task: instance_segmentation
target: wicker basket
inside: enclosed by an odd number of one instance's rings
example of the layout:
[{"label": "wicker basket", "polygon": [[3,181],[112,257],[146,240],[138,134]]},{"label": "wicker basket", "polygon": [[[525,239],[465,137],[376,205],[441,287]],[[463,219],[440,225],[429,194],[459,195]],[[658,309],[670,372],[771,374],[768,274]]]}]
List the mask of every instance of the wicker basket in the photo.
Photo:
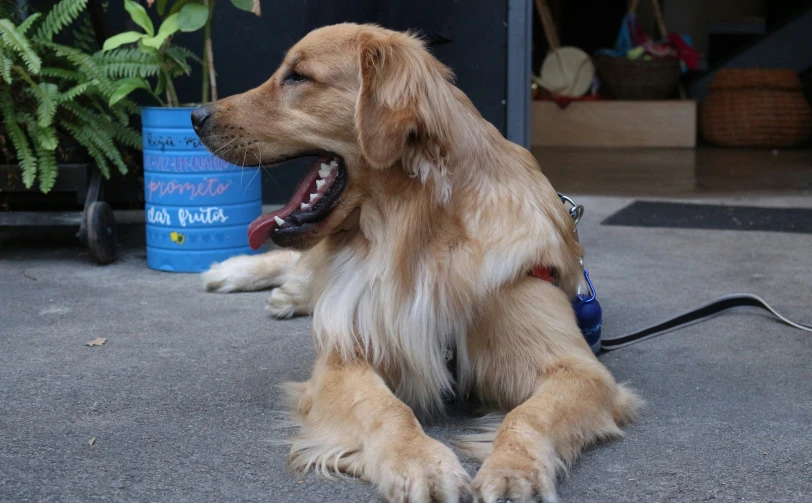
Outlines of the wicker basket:
[{"label": "wicker basket", "polygon": [[605,55],[600,55],[595,58],[598,77],[601,83],[602,92],[611,97],[623,100],[657,100],[670,98],[676,95],[680,81],[681,68],[678,58],[657,58],[650,60],[633,60]]},{"label": "wicker basket", "polygon": [[812,138],[812,110],[803,93],[800,78],[791,70],[724,69],[719,72],[709,87],[709,93],[700,109],[700,129],[705,139],[715,145],[729,147],[751,147],[770,148],[802,146]]},{"label": "wicker basket", "polygon": [[[602,94],[623,100],[659,100],[674,97],[678,92],[680,81],[681,68],[679,59],[675,57],[632,60],[624,57],[614,57],[606,54],[595,57],[597,75],[601,85]],[[667,38],[669,32],[665,23],[660,5],[658,0],[651,0],[651,4],[658,31],[663,38]],[[628,14],[635,14],[641,0],[630,0]]]}]

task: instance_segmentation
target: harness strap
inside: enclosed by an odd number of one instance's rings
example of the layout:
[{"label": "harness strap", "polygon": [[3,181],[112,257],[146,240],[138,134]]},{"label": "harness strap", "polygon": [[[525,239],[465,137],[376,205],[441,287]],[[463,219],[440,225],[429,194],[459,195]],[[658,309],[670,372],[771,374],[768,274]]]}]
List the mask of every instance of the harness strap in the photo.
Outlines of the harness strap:
[{"label": "harness strap", "polygon": [[612,351],[656,337],[672,330],[708,319],[730,309],[740,307],[756,307],[767,311],[784,323],[797,329],[812,332],[812,326],[799,323],[790,320],[779,313],[760,297],[752,294],[732,294],[714,300],[706,304],[660,323],[620,337],[602,340],[601,347],[602,351]]}]

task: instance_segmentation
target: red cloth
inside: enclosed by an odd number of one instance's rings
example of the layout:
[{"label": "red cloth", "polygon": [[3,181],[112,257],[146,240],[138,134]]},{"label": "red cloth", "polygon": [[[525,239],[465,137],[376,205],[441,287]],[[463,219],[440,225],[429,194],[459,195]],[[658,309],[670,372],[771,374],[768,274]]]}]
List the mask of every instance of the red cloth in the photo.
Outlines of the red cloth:
[{"label": "red cloth", "polygon": [[557,95],[553,95],[545,91],[537,97],[538,100],[547,101],[553,101],[562,109],[566,109],[567,106],[574,101],[596,101],[601,99],[600,97],[595,95],[589,94],[578,98],[574,98],[563,96]]},{"label": "red cloth", "polygon": [[668,33],[668,41],[675,47],[679,58],[689,70],[695,70],[698,68],[699,60],[699,53],[694,48],[687,44],[680,34],[672,33]]}]

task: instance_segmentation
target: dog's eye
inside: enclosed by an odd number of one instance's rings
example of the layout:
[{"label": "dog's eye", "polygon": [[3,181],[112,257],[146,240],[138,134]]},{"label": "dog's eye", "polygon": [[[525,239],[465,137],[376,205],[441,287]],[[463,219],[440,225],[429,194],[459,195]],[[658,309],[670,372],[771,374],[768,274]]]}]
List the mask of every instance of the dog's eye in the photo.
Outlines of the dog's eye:
[{"label": "dog's eye", "polygon": [[299,83],[310,79],[308,77],[295,71],[292,71],[285,77],[284,82],[287,83]]}]

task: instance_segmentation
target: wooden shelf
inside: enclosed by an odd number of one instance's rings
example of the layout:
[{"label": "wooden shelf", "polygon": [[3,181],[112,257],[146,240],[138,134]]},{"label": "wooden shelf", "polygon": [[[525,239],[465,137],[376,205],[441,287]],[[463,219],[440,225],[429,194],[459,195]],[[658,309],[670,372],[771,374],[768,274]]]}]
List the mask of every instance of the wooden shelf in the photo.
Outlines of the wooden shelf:
[{"label": "wooden shelf", "polygon": [[607,101],[574,102],[562,110],[556,103],[549,101],[532,101],[532,147],[625,147],[695,148],[697,139],[697,102],[691,100],[642,101]]}]

